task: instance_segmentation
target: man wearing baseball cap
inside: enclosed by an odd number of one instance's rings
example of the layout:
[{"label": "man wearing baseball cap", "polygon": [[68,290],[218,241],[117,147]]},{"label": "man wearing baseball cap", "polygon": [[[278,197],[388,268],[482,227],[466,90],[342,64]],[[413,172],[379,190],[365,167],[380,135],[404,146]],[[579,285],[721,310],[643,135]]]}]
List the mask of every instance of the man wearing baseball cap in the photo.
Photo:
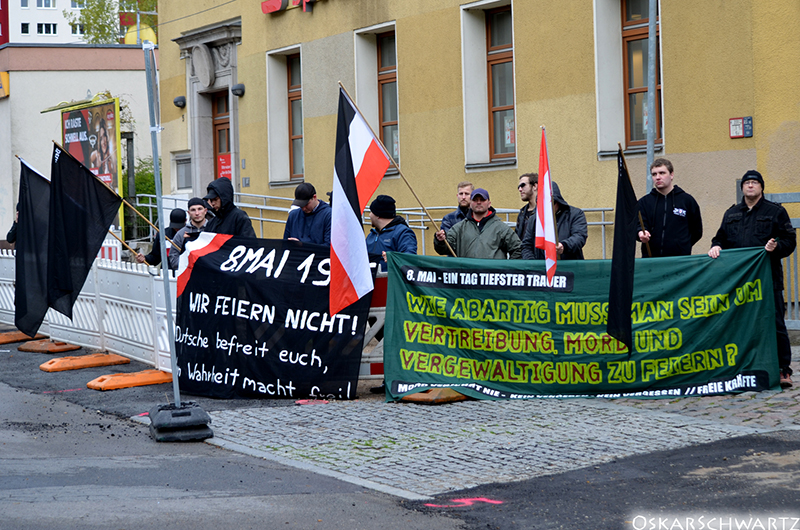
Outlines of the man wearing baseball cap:
[{"label": "man wearing baseball cap", "polygon": [[513,229],[498,218],[491,203],[488,191],[482,188],[477,188],[472,193],[470,199],[470,212],[465,219],[452,227],[446,234],[444,230],[439,230],[435,236],[435,250],[441,255],[451,255],[450,250],[447,246],[446,241],[455,252],[457,257],[493,259],[521,259],[520,240]]},{"label": "man wearing baseball cap", "polygon": [[787,388],[792,386],[791,354],[790,343],[784,319],[783,276],[781,259],[791,255],[796,247],[796,234],[787,211],[780,205],[767,200],[763,197],[764,181],[762,176],[757,170],[748,170],[741,179],[742,201],[725,212],[720,228],[712,241],[712,246],[708,253],[711,258],[718,258],[722,249],[754,247],[762,247],[769,253],[772,271],[774,299],[781,387]]},{"label": "man wearing baseball cap", "polygon": [[299,207],[290,211],[286,224],[283,238],[285,239],[321,245],[330,245],[331,220],[332,210],[326,202],[318,199],[314,186],[306,181],[295,187],[295,199],[291,205]]}]

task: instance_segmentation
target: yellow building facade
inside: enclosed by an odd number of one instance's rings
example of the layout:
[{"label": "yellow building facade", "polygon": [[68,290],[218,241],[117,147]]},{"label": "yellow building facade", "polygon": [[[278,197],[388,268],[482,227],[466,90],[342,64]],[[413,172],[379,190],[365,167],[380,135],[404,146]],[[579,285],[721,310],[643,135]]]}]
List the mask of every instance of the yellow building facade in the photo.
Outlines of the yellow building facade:
[{"label": "yellow building facade", "polygon": [[[637,195],[646,191],[642,74],[645,70],[647,0],[485,0],[470,2],[455,0],[237,0],[170,0],[159,3],[162,152],[165,190],[202,196],[209,181],[229,174],[238,193],[290,198],[298,182],[311,182],[322,199],[332,186],[339,81],[347,89],[389,149],[399,154],[401,172],[426,207],[455,207],[457,183],[467,180],[489,190],[495,208],[522,207],[516,185],[520,174],[537,171],[542,127],[546,126],[551,174],[570,204],[587,209],[615,206],[617,144],[623,145]],[[660,4],[658,134],[656,157],[668,157],[675,166],[675,183],[694,196],[704,213],[704,236],[694,253],[705,252],[726,208],[736,201],[737,179],[754,167],[763,173],[768,193],[800,191],[800,90],[800,3],[794,0],[668,1]],[[376,193],[392,195],[401,209],[419,206],[400,174],[389,172]],[[587,258],[602,258],[601,227],[593,224],[585,250]],[[282,224],[265,224],[263,237],[282,237]],[[749,118],[753,128],[738,129],[736,118]],[[599,212],[589,212],[589,223],[601,221]],[[290,202],[272,199],[271,204],[286,208]]]}]

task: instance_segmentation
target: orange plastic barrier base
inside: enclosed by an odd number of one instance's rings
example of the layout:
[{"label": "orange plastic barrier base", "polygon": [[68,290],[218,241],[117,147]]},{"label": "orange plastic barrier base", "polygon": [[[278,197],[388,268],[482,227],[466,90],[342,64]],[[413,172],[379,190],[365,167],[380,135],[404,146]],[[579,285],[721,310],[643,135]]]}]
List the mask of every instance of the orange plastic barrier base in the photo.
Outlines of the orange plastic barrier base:
[{"label": "orange plastic barrier base", "polygon": [[19,352],[20,351],[42,353],[61,353],[80,349],[80,346],[75,345],[63,342],[55,341],[51,339],[45,339],[43,340],[32,340],[18,347]]},{"label": "orange plastic barrier base", "polygon": [[168,383],[172,381],[172,374],[158,370],[152,369],[133,373],[124,373],[112,374],[101,376],[87,383],[87,387],[91,389],[103,391],[142,386]]},{"label": "orange plastic barrier base", "polygon": [[122,356],[114,354],[109,354],[98,353],[82,356],[75,356],[56,358],[39,365],[41,370],[47,372],[54,372],[80,369],[85,368],[107,366],[125,364],[129,364],[130,360]]},{"label": "orange plastic barrier base", "polygon": [[46,336],[39,334],[32,338],[25,334],[19,331],[9,331],[0,333],[0,344],[7,344],[26,341],[43,339],[47,337]]},{"label": "orange plastic barrier base", "polygon": [[406,402],[411,402],[421,404],[435,405],[463,401],[468,399],[468,397],[460,393],[449,388],[443,388],[439,389],[433,389],[409,395],[401,398],[401,401]]}]

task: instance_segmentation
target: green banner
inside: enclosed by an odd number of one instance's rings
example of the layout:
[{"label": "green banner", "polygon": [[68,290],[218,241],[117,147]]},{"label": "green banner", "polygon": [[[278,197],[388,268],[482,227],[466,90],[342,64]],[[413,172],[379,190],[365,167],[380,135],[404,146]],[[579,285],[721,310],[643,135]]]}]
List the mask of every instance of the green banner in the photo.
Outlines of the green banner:
[{"label": "green banner", "polygon": [[720,394],[768,389],[777,386],[779,378],[770,260],[763,249],[724,250],[718,259],[696,256],[636,260],[632,313],[635,351],[629,354],[626,347],[605,333],[611,260],[560,261],[552,287],[547,287],[543,262],[443,258],[390,253],[384,356],[387,402],[428,389],[451,388],[471,397],[482,399],[516,399],[587,396],[618,397],[664,397]]}]

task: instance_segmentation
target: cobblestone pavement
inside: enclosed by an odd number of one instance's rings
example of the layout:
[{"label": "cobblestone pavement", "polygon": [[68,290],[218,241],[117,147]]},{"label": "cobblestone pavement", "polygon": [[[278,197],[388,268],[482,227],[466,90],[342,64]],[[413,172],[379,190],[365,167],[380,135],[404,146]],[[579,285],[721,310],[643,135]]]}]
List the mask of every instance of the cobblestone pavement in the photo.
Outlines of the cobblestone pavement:
[{"label": "cobblestone pavement", "polygon": [[[521,401],[469,401],[440,406],[388,403],[373,398],[301,406],[240,409],[212,412],[214,435],[211,443],[314,471],[411,499],[417,499],[489,483],[516,481],[596,465],[627,456],[699,444],[737,436],[780,429],[800,428],[800,383],[790,390],[695,398],[640,400],[577,399]],[[793,368],[800,375],[800,365]]]}]

